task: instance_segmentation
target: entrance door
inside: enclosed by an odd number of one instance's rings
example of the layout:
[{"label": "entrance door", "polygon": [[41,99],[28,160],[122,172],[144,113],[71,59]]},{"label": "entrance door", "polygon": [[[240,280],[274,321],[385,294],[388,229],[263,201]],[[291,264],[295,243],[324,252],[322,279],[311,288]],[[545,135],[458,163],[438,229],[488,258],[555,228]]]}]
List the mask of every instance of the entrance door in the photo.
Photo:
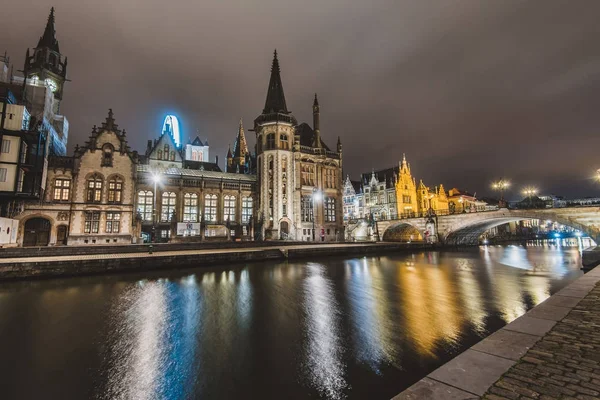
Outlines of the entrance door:
[{"label": "entrance door", "polygon": [[57,245],[64,245],[66,244],[67,234],[67,226],[65,225],[61,225],[57,227]]},{"label": "entrance door", "polygon": [[24,228],[24,233],[23,246],[47,246],[49,242],[50,232],[50,228],[51,226],[50,221],[44,218],[33,218],[26,221]]},{"label": "entrance door", "polygon": [[287,221],[282,221],[280,225],[280,238],[283,239],[287,239],[289,234],[289,225]]}]

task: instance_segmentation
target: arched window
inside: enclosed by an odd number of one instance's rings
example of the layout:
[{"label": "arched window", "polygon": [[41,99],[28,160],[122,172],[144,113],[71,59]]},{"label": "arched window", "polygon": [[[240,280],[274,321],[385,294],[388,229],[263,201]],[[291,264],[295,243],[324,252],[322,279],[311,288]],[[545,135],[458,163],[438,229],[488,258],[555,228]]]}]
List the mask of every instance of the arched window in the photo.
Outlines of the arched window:
[{"label": "arched window", "polygon": [[175,161],[175,151],[171,151],[170,154],[170,159],[171,161]]},{"label": "arched window", "polygon": [[51,53],[50,52],[49,59],[49,64],[53,65],[51,66],[56,66],[57,62],[57,58],[55,54]]},{"label": "arched window", "polygon": [[59,178],[55,179],[54,190],[54,201],[68,201],[70,196],[70,186],[71,180],[69,179]]},{"label": "arched window", "polygon": [[273,133],[269,133],[267,136],[267,150],[270,149],[274,149],[275,147],[275,134]]},{"label": "arched window", "polygon": [[165,159],[168,159],[169,150],[169,146],[170,145],[166,144],[165,143],[164,148]]},{"label": "arched window", "polygon": [[123,182],[121,178],[117,177],[110,178],[108,189],[108,203],[122,203],[122,198]]},{"label": "arched window", "polygon": [[102,176],[98,174],[95,174],[88,178],[87,183],[87,196],[86,198],[87,202],[101,202],[102,198],[102,187],[103,181]]},{"label": "arched window", "polygon": [[113,148],[111,144],[105,144],[102,149],[103,153],[102,154],[102,159],[101,166],[104,167],[112,167],[113,165]]},{"label": "arched window", "polygon": [[162,150],[158,150],[157,155],[158,160],[162,160],[163,156],[163,154]]},{"label": "arched window", "polygon": [[243,197],[242,202],[242,223],[246,223],[245,224],[249,223],[252,217],[252,214],[253,202],[251,197]]},{"label": "arched window", "polygon": [[282,134],[280,135],[280,139],[281,149],[283,149],[288,150],[289,148],[288,136],[284,134]]},{"label": "arched window", "polygon": [[198,161],[203,161],[203,152],[198,152]]},{"label": "arched window", "polygon": [[194,161],[198,161],[198,152],[196,151],[192,151],[192,160]]},{"label": "arched window", "polygon": [[206,222],[216,222],[217,218],[217,196],[213,194],[206,194],[205,197],[204,214]]},{"label": "arched window", "polygon": [[235,220],[236,196],[228,195],[224,196],[224,220],[227,221],[231,222],[235,222]]},{"label": "arched window", "polygon": [[173,192],[163,192],[162,196],[161,209],[161,222],[170,222],[175,212],[176,202],[176,194]]},{"label": "arched window", "polygon": [[137,211],[141,216],[143,220],[148,221],[152,221],[153,205],[153,195],[152,191],[138,191],[138,204]]},{"label": "arched window", "polygon": [[198,195],[195,193],[185,193],[184,198],[184,207],[183,222],[198,222]]}]

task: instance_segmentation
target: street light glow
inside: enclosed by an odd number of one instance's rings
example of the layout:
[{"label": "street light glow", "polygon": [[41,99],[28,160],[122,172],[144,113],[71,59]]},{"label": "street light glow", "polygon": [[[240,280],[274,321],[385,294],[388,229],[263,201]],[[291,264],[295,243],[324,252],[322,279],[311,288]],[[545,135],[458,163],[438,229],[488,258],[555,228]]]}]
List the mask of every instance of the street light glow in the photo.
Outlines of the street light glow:
[{"label": "street light glow", "polygon": [[510,182],[501,178],[500,180],[492,183],[492,188],[496,190],[503,190],[507,189],[510,185]]},{"label": "street light glow", "polygon": [[313,197],[315,201],[320,201],[322,198],[322,193],[320,191],[316,191],[313,193]]},{"label": "street light glow", "polygon": [[161,179],[160,174],[156,173],[152,173],[152,181],[156,184],[160,183]]},{"label": "street light glow", "polygon": [[537,194],[538,192],[537,188],[533,187],[527,187],[523,189],[523,194],[528,197],[532,196]]}]

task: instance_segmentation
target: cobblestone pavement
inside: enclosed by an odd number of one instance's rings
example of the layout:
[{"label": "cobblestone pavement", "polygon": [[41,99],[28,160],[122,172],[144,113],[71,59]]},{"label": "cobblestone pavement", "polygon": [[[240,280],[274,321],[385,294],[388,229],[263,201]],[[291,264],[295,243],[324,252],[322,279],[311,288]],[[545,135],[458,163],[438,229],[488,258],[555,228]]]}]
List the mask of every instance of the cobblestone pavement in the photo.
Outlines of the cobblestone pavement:
[{"label": "cobblestone pavement", "polygon": [[482,398],[486,400],[525,399],[551,400],[556,399],[577,399],[581,400],[600,399],[600,283],[598,283],[572,310],[565,318],[560,321],[490,388]]}]

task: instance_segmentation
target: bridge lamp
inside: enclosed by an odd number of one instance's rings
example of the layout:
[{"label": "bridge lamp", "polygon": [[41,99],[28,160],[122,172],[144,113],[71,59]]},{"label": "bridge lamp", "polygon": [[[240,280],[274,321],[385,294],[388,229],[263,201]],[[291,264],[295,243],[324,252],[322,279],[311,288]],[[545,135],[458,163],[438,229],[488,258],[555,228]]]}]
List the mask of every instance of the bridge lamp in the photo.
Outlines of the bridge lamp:
[{"label": "bridge lamp", "polygon": [[497,181],[492,183],[492,189],[500,191],[500,202],[504,202],[503,196],[504,190],[505,190],[510,186],[510,182],[509,181],[504,179],[505,178],[501,178],[501,179]]}]

